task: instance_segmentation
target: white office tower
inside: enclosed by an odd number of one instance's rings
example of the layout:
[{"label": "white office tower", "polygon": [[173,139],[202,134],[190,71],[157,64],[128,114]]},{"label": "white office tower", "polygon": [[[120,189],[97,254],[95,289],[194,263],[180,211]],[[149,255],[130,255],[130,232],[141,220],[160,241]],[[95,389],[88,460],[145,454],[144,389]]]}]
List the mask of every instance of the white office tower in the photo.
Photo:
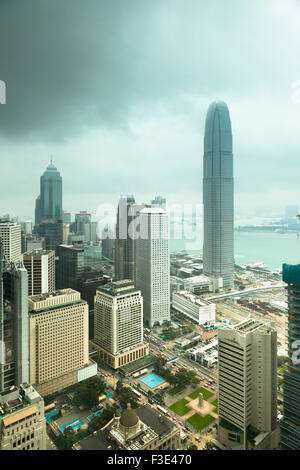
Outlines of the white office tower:
[{"label": "white office tower", "polygon": [[204,274],[213,280],[214,290],[224,287],[229,288],[233,286],[234,272],[234,201],[233,161],[231,122],[228,107],[224,102],[216,101],[210,105],[207,114],[205,127],[204,150],[203,189],[204,221],[203,270]]},{"label": "white office tower", "polygon": [[277,449],[279,442],[279,430],[277,420],[277,332],[269,324],[265,324],[249,317],[237,325],[225,327],[218,332],[218,372],[219,376],[218,393],[219,418],[218,435],[218,440],[226,449],[245,450],[266,450]]},{"label": "white office tower", "polygon": [[14,222],[4,221],[0,220],[0,237],[2,240],[3,249],[5,258],[9,263],[10,261],[14,262],[22,260],[21,247],[21,225]]},{"label": "white office tower", "polygon": [[28,273],[28,294],[29,296],[51,292],[55,291],[55,251],[46,250],[40,249],[42,250],[35,250],[27,252],[23,255],[23,259],[24,265]]},{"label": "white office tower", "polygon": [[167,213],[162,208],[143,208],[139,213],[141,232],[136,242],[136,281],[137,287],[141,290],[144,301],[144,322],[150,327],[156,324],[161,324],[166,321],[170,321],[170,268],[169,245],[169,221]]},{"label": "white office tower", "polygon": [[108,363],[112,368],[117,369],[144,357],[149,354],[149,346],[143,342],[143,299],[139,290],[135,288],[132,280],[119,280],[100,287],[96,290],[94,313],[94,339],[92,343],[98,353],[99,358]]}]

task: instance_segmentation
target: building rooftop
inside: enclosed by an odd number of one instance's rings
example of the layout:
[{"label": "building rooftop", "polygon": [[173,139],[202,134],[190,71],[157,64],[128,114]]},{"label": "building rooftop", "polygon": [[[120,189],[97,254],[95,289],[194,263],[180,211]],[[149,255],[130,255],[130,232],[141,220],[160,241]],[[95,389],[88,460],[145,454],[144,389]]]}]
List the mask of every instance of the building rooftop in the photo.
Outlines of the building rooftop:
[{"label": "building rooftop", "polygon": [[46,255],[52,253],[54,254],[54,251],[50,250],[46,250],[42,248],[38,249],[34,249],[30,251],[28,251],[22,256],[35,256]]},{"label": "building rooftop", "polygon": [[36,413],[38,408],[33,404],[40,402],[42,399],[38,392],[34,389],[32,385],[26,384],[21,384],[20,388],[16,387],[12,387],[8,390],[5,391],[0,394],[0,419],[2,419],[5,426],[12,424],[17,420],[24,419],[29,416]]},{"label": "building rooftop", "polygon": [[[137,450],[143,446],[148,440],[151,441],[156,435],[162,438],[172,432],[176,427],[170,420],[148,405],[147,405],[135,410],[130,410],[130,413],[135,416],[134,421],[129,423],[133,426],[137,423],[137,419],[143,422],[146,426],[145,430],[137,433],[127,444],[128,449]],[[104,429],[100,430],[78,442],[75,446],[78,450],[118,450],[119,448],[116,442],[109,435],[110,431],[122,441],[120,432],[112,428],[112,423]],[[122,424],[122,416],[129,411],[125,410],[121,415],[120,424]],[[127,422],[127,415],[124,420]]]},{"label": "building rooftop", "polygon": [[211,305],[209,302],[201,298],[201,299],[194,294],[187,291],[182,291],[174,293],[173,292],[173,296],[176,298],[177,297],[181,297],[189,301],[194,304],[198,305],[198,306],[202,307],[206,306]]},{"label": "building rooftop", "polygon": [[228,329],[233,329],[237,331],[242,334],[246,334],[260,329],[260,333],[264,333],[267,334],[274,329],[272,327],[270,323],[270,322],[263,323],[263,322],[256,320],[250,316],[249,315],[246,319],[234,325],[229,325],[224,328],[225,329],[230,328]]},{"label": "building rooftop", "polygon": [[102,292],[111,296],[118,296],[125,295],[136,292],[140,292],[140,290],[136,288],[131,280],[122,280],[118,281],[114,281],[107,284],[98,288],[97,291]]}]

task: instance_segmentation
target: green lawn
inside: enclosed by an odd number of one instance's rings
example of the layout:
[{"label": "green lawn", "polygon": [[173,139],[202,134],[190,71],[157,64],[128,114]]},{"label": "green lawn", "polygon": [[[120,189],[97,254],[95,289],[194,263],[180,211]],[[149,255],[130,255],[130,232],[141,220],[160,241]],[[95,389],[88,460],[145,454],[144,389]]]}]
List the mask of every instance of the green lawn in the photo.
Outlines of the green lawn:
[{"label": "green lawn", "polygon": [[203,395],[203,399],[206,400],[214,395],[212,392],[202,387],[197,390],[196,390],[190,394],[189,395],[190,398],[195,399],[199,396],[200,393],[204,394]]},{"label": "green lawn", "polygon": [[210,403],[215,406],[215,410],[214,410],[217,414],[218,410],[218,399],[216,399]]},{"label": "green lawn", "polygon": [[186,413],[191,410],[185,406],[189,402],[185,399],[182,399],[180,400],[169,407],[170,410],[174,412],[181,417],[182,416],[186,414]]},{"label": "green lawn", "polygon": [[194,414],[194,415],[190,417],[187,421],[193,426],[200,431],[205,428],[210,424],[215,421],[215,417],[214,419],[211,415],[204,416],[206,417],[202,417],[197,413]]}]

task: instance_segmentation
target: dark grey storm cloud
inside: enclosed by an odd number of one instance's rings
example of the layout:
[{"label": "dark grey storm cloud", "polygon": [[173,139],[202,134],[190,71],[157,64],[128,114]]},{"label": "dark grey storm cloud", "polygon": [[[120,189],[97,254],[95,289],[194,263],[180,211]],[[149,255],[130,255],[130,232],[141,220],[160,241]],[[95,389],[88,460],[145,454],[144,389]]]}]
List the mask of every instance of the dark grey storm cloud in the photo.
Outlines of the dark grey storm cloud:
[{"label": "dark grey storm cloud", "polygon": [[299,39],[300,5],[296,0],[19,0],[0,0],[0,79],[7,83],[7,104],[0,107],[0,215],[10,206],[17,213],[31,213],[38,190],[39,178],[51,153],[64,178],[65,207],[75,211],[83,200],[86,208],[97,206],[95,199],[120,193],[157,192],[172,196],[178,194],[183,198],[202,199],[202,163],[204,119],[207,107],[214,98],[227,101],[231,113],[234,141],[236,196],[238,205],[258,206],[262,197],[272,205],[290,203],[298,195],[300,106],[292,102],[292,82],[300,80]]},{"label": "dark grey storm cloud", "polygon": [[[0,35],[1,79],[7,82],[7,103],[5,111],[0,113],[0,132],[17,137],[27,134],[42,134],[44,138],[67,138],[96,124],[125,126],[128,116],[137,104],[176,100],[181,93],[212,95],[216,92],[225,92],[229,87],[239,94],[244,90],[246,81],[249,93],[272,80],[273,86],[278,79],[273,73],[273,69],[265,60],[271,47],[276,47],[275,31],[269,30],[261,44],[261,0],[232,0],[228,3],[223,0],[204,1],[194,0],[87,0],[1,0]],[[264,59],[261,55],[260,47],[265,49]]]}]

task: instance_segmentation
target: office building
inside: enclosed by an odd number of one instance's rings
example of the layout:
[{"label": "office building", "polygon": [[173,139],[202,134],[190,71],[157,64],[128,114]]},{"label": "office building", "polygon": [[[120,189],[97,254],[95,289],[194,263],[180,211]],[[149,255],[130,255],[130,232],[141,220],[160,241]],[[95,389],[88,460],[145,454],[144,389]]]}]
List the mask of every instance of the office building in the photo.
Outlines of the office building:
[{"label": "office building", "polygon": [[80,293],[70,288],[47,294],[43,294],[29,297],[30,378],[30,382],[42,396],[48,395],[77,383],[97,374],[97,365],[89,360],[88,343],[88,304],[80,298]]},{"label": "office building", "polygon": [[280,439],[281,449],[286,450],[300,450],[300,363],[299,359],[300,331],[300,265],[290,265],[284,264],[282,276],[284,282],[288,284],[287,290],[288,292],[288,368],[284,371],[283,390],[283,417],[280,423],[281,431]]},{"label": "office building", "polygon": [[45,240],[45,250],[56,251],[57,247],[63,242],[63,225],[61,220],[57,220],[53,219],[46,222],[42,222],[38,227],[35,227],[35,233]]},{"label": "office building", "polygon": [[0,392],[1,392],[13,386],[18,386],[20,383],[29,381],[29,353],[28,340],[29,336],[28,325],[28,277],[26,269],[21,261],[15,262],[9,262],[3,259],[3,251],[0,239]]},{"label": "office building", "polygon": [[96,293],[94,311],[94,339],[92,343],[95,348],[98,352],[99,357],[115,369],[119,368],[137,360],[149,354],[149,346],[143,342],[143,300],[140,291],[135,288],[131,280],[123,280],[110,283],[99,288]]},{"label": "office building", "polygon": [[182,292],[172,293],[172,308],[177,312],[183,314],[193,321],[197,322],[200,326],[208,322],[214,322],[216,318],[216,305],[196,296],[190,292],[186,291],[180,291]]},{"label": "office building", "polygon": [[169,245],[169,227],[168,216],[163,209],[147,207],[139,211],[139,219],[141,226],[142,236],[136,240],[136,285],[141,291],[144,302],[144,322],[151,328],[156,324],[161,324],[170,320],[170,268]]},{"label": "office building", "polygon": [[233,288],[234,270],[234,194],[233,169],[232,136],[230,117],[228,107],[224,102],[216,101],[210,105],[206,118],[204,144],[203,193],[204,219],[203,273],[209,277],[215,279],[214,283],[217,288]]},{"label": "office building", "polygon": [[21,227],[22,225],[22,230],[26,235],[28,234],[32,234],[32,222],[31,220],[27,220],[23,222],[22,221]]},{"label": "office building", "polygon": [[45,249],[48,250],[55,251],[57,246],[63,242],[63,232],[62,209],[62,178],[59,172],[52,161],[43,174],[40,179],[40,199],[36,199],[36,224],[34,229],[34,233],[45,238]]},{"label": "office building", "polygon": [[11,261],[14,262],[22,260],[21,247],[21,225],[15,222],[11,222],[7,220],[0,219],[0,238],[2,241],[4,255],[7,261]]},{"label": "office building", "polygon": [[101,244],[102,250],[102,257],[106,258],[113,261],[115,260],[115,248],[116,244],[115,235],[113,232],[110,227],[106,226],[102,232],[102,240]]},{"label": "office building", "polygon": [[39,225],[41,222],[41,200],[40,195],[36,198],[35,203],[35,226]]},{"label": "office building", "polygon": [[133,219],[132,212],[132,209],[129,217],[129,210],[135,203],[134,196],[122,196],[119,201],[117,214],[116,233],[115,265],[115,276],[117,280],[130,279],[134,281],[134,272],[135,268],[134,259],[134,255],[135,241],[133,237],[129,236],[128,232],[129,226]]},{"label": "office building", "polygon": [[28,251],[32,251],[36,250],[45,249],[45,239],[35,234],[26,234],[22,231],[21,238],[22,252],[23,254]]},{"label": "office building", "polygon": [[279,426],[277,420],[277,333],[269,324],[265,324],[250,317],[237,324],[220,329],[218,335],[218,404],[219,410],[218,439],[225,449],[242,450],[268,450],[277,449],[279,444]]},{"label": "office building", "polygon": [[63,211],[62,216],[62,218],[63,224],[67,224],[70,225],[71,223],[71,213],[69,212]]},{"label": "office building", "polygon": [[85,243],[93,244],[95,245],[99,243],[99,239],[97,233],[97,227],[98,223],[96,222],[87,222],[83,224],[83,233],[85,241]]},{"label": "office building", "polygon": [[52,220],[53,221],[62,220],[62,178],[59,172],[52,161],[43,174],[40,179],[40,218],[41,222]]},{"label": "office building", "polygon": [[0,450],[46,450],[46,422],[44,414],[44,402],[42,398],[32,386],[27,383],[22,383],[19,388],[15,387],[0,394]]},{"label": "office building", "polygon": [[61,245],[57,247],[57,254],[58,258],[56,270],[56,286],[58,289],[71,288],[77,290],[79,281],[82,277],[85,272],[85,261],[84,246],[74,245]]},{"label": "office building", "polygon": [[84,235],[84,230],[85,224],[90,224],[91,222],[91,214],[86,211],[80,211],[79,213],[75,214],[75,218],[74,229],[75,233],[79,235]]},{"label": "office building", "polygon": [[154,200],[151,201],[151,206],[161,208],[166,211],[166,199],[161,196],[156,196]]},{"label": "office building", "polygon": [[55,255],[54,251],[41,250],[28,251],[23,255],[23,259],[24,265],[28,273],[28,295],[30,296],[49,292],[53,292],[55,289]]}]

